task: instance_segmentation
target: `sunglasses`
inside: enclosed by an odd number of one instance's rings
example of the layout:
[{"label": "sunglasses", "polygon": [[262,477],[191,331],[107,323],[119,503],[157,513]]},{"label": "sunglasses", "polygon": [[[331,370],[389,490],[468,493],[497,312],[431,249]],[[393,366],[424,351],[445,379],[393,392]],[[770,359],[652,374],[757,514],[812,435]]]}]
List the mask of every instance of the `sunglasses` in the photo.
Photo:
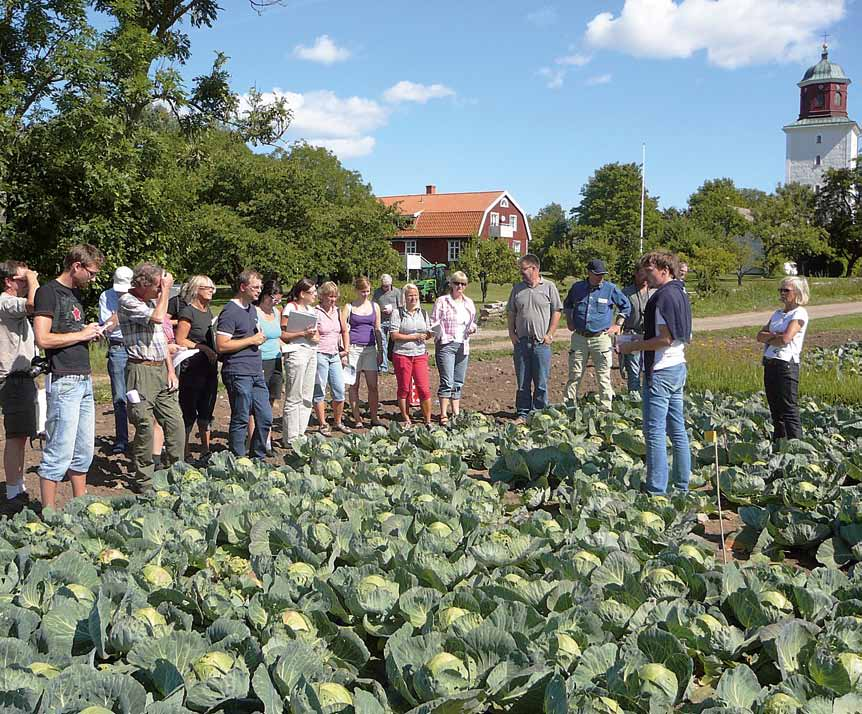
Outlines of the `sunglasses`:
[{"label": "sunglasses", "polygon": [[453,286],[467,287],[467,283],[463,282],[452,282]]}]

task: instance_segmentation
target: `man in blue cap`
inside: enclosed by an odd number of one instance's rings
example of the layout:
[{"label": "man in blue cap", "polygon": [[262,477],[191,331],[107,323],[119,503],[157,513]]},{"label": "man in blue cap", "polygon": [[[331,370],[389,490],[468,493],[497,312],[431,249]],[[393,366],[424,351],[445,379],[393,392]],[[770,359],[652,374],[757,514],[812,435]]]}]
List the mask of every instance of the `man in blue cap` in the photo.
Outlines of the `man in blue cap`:
[{"label": "man in blue cap", "polygon": [[[564,302],[564,311],[568,326],[572,333],[569,357],[569,370],[565,396],[567,402],[576,404],[578,392],[588,360],[592,358],[598,386],[599,402],[604,409],[611,410],[614,393],[611,381],[612,357],[612,336],[619,333],[622,325],[631,312],[631,305],[628,299],[614,283],[605,280],[607,269],[603,260],[593,259],[587,264],[588,278],[572,285]],[[614,307],[618,313],[614,317]]]}]

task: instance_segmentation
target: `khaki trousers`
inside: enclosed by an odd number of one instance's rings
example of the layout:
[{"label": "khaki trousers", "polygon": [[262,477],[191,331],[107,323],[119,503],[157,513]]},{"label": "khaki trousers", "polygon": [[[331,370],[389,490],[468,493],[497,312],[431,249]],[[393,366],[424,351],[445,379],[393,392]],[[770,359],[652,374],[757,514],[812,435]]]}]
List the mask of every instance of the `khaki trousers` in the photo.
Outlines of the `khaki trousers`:
[{"label": "khaki trousers", "polygon": [[153,419],[157,421],[164,431],[164,440],[167,462],[162,466],[168,466],[183,459],[185,443],[185,428],[176,390],[169,392],[167,384],[167,368],[163,365],[157,366],[128,362],[126,369],[126,387],[128,391],[136,390],[141,398],[137,404],[129,401],[127,405],[129,420],[135,427],[135,434],[132,443],[132,460],[136,476],[142,484],[149,482],[154,472],[152,449],[153,439]]},{"label": "khaki trousers", "polygon": [[598,387],[599,402],[604,409],[611,410],[614,393],[611,381],[612,357],[612,341],[610,336],[606,333],[593,337],[587,337],[573,332],[571,341],[568,364],[568,380],[565,392],[566,401],[573,404],[577,402],[578,392],[584,375],[587,362],[592,359]]}]

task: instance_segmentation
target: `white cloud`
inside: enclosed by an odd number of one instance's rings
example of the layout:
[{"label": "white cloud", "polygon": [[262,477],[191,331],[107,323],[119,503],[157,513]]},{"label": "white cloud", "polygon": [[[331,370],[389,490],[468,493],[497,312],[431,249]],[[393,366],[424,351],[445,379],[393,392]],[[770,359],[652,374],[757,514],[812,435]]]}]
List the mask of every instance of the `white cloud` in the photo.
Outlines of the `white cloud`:
[{"label": "white cloud", "polygon": [[351,53],[346,48],[338,47],[335,43],[328,35],[324,34],[316,38],[315,42],[312,46],[308,47],[301,45],[295,47],[293,52],[294,56],[300,59],[328,65],[348,59]]},{"label": "white cloud", "polygon": [[548,27],[556,23],[558,15],[555,7],[551,6],[545,6],[527,14],[526,19],[532,24],[538,27]]},{"label": "white cloud", "polygon": [[558,57],[554,60],[556,64],[567,66],[577,66],[579,67],[584,66],[590,62],[593,56],[580,53],[573,53],[571,54]]},{"label": "white cloud", "polygon": [[582,67],[588,64],[592,60],[592,56],[580,52],[572,51],[568,54],[559,56],[554,59],[554,67],[543,67],[539,69],[538,74],[545,79],[546,87],[550,89],[558,89],[562,87],[569,70],[572,67]]},{"label": "white cloud", "polygon": [[385,126],[389,119],[389,109],[374,100],[357,96],[340,97],[330,90],[321,90],[304,93],[288,92],[277,88],[263,94],[263,101],[270,102],[276,98],[284,98],[293,113],[293,118],[286,137],[290,139],[300,139],[317,146],[325,146],[342,159],[347,159],[370,154],[377,142],[371,133]]},{"label": "white cloud", "polygon": [[612,74],[608,73],[599,75],[593,76],[587,79],[584,83],[588,86],[596,86],[600,85],[609,84],[612,80]]},{"label": "white cloud", "polygon": [[566,70],[562,68],[541,67],[538,72],[546,81],[546,87],[550,89],[558,89],[563,86]]},{"label": "white cloud", "polygon": [[818,34],[845,16],[845,0],[626,0],[618,17],[607,11],[596,15],[587,25],[585,40],[592,47],[617,50],[634,56],[660,59],[687,58],[699,51],[705,51],[710,64],[729,69],[765,62],[814,60]]},{"label": "white cloud", "polygon": [[323,147],[331,151],[342,160],[366,156],[372,153],[376,143],[376,138],[369,136],[363,136],[365,137],[342,139],[311,138],[304,140],[308,143],[317,146]]},{"label": "white cloud", "polygon": [[455,95],[455,91],[443,84],[437,84],[425,85],[404,80],[394,85],[386,90],[383,94],[385,100],[392,103],[409,102],[426,103],[432,99],[448,97]]}]

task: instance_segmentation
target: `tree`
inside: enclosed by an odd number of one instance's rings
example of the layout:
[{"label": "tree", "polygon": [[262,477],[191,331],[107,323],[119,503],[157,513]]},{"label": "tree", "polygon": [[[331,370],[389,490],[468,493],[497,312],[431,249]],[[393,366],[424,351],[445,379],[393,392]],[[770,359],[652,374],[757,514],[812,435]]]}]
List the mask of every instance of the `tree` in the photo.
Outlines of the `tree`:
[{"label": "tree", "polygon": [[485,279],[481,281],[482,291],[482,302],[486,301],[488,283],[502,284],[513,283],[518,279],[518,273],[517,264],[518,256],[503,239],[484,239],[478,236],[474,236],[463,247],[457,265],[472,280],[478,280],[484,273]]},{"label": "tree", "polygon": [[548,268],[553,275],[561,281],[571,276],[579,279],[585,276],[587,263],[596,258],[603,260],[611,272],[612,279],[618,276],[626,277],[631,271],[632,263],[619,270],[618,266],[622,264],[617,246],[612,243],[604,229],[586,226],[575,226],[570,231],[565,244],[554,246],[548,253]]},{"label": "tree", "polygon": [[542,208],[535,216],[529,218],[532,239],[530,243],[530,252],[543,259],[551,247],[562,244],[565,239],[568,228],[568,222],[564,210],[559,203],[550,203]]},{"label": "tree", "polygon": [[783,263],[788,261],[796,263],[801,274],[809,274],[809,268],[832,259],[832,251],[828,243],[828,232],[815,222],[815,192],[808,186],[794,183],[779,186],[774,194],[768,196],[756,207],[754,231],[763,241],[765,267],[770,273]]},{"label": "tree", "polygon": [[730,250],[721,246],[707,244],[696,247],[691,258],[692,267],[696,275],[697,291],[705,295],[718,291],[720,275],[732,270],[737,261],[737,256]]},{"label": "tree", "polygon": [[728,239],[744,234],[748,229],[748,222],[744,214],[740,209],[747,209],[746,201],[731,179],[723,178],[705,181],[688,199],[689,217],[703,229],[708,232],[714,241],[724,244]]},{"label": "tree", "polygon": [[[627,164],[611,163],[599,168],[581,190],[582,200],[571,212],[578,225],[599,228],[605,231],[608,243],[614,246],[616,257],[614,265],[619,272],[626,272],[639,256],[640,209],[641,203],[641,170],[639,165],[632,163]],[[657,199],[647,195],[645,199],[644,220],[645,243],[654,243],[660,234],[661,217],[657,207]]]},{"label": "tree", "polygon": [[675,211],[666,213],[662,226],[661,235],[659,242],[660,246],[669,251],[687,258],[692,256],[697,247],[710,242],[710,234],[700,225],[684,214]]},{"label": "tree", "polygon": [[854,169],[827,170],[824,182],[816,198],[816,215],[818,224],[826,229],[829,235],[829,244],[835,255],[845,261],[845,276],[851,276],[857,262],[862,256],[862,166]]}]

